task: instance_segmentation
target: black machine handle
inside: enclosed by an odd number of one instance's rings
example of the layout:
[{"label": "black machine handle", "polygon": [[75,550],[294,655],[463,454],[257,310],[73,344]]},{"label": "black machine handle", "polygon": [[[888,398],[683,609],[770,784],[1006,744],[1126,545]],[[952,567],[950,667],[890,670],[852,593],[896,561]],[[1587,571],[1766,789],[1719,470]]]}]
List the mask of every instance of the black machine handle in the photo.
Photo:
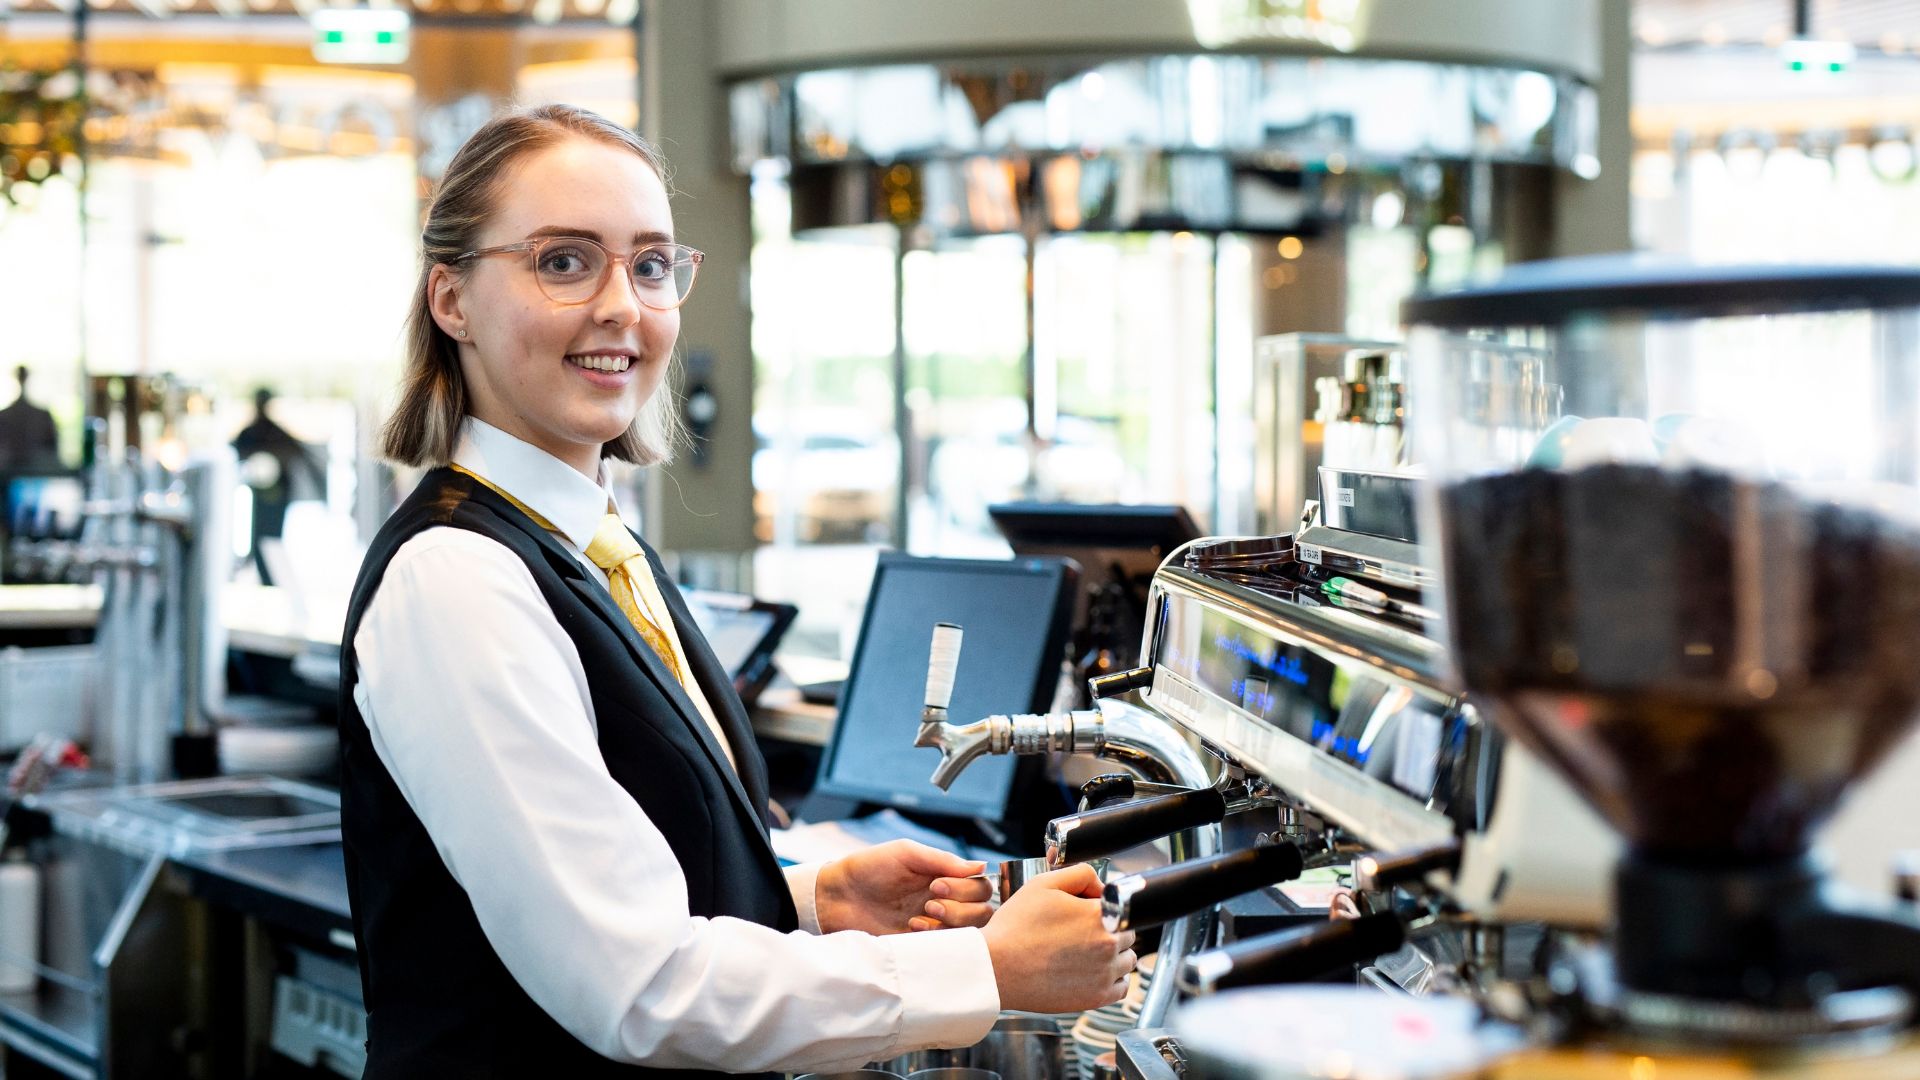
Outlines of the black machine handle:
[{"label": "black machine handle", "polygon": [[1252,937],[1218,949],[1196,953],[1184,961],[1179,976],[1181,988],[1191,994],[1202,994],[1242,986],[1308,981],[1337,968],[1365,961],[1399,949],[1405,943],[1405,926],[1399,917],[1389,911],[1353,919],[1344,919]]},{"label": "black machine handle", "polygon": [[1079,810],[1083,812],[1100,807],[1112,801],[1134,798],[1136,790],[1135,777],[1126,773],[1108,773],[1095,776],[1082,784],[1079,790]]},{"label": "black machine handle", "polygon": [[1154,670],[1151,665],[1092,678],[1088,682],[1089,692],[1092,699],[1097,700],[1118,696],[1135,690],[1150,687],[1153,681]]},{"label": "black machine handle", "polygon": [[1217,789],[1201,788],[1177,793],[1121,803],[1053,819],[1046,829],[1046,857],[1051,865],[1058,867],[1108,856],[1185,829],[1217,823],[1226,816],[1226,797]]},{"label": "black machine handle", "polygon": [[1259,888],[1298,877],[1305,867],[1301,850],[1289,842],[1252,847],[1114,879],[1105,884],[1102,905],[1103,918],[1110,932],[1158,925],[1194,913]]},{"label": "black machine handle", "polygon": [[1376,853],[1363,857],[1355,863],[1355,886],[1364,891],[1377,891],[1419,881],[1431,872],[1443,870],[1456,873],[1460,864],[1461,848],[1459,842],[1450,840],[1436,845],[1392,853]]}]

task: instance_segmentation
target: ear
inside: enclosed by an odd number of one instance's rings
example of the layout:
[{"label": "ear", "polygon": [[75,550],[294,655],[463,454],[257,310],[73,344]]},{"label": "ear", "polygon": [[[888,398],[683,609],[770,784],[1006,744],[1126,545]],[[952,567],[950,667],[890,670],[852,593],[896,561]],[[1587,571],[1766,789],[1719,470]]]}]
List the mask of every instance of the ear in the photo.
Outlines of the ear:
[{"label": "ear", "polygon": [[469,327],[462,306],[461,278],[454,268],[446,264],[436,264],[430,271],[427,284],[429,310],[436,323],[442,331],[457,340],[464,340]]}]

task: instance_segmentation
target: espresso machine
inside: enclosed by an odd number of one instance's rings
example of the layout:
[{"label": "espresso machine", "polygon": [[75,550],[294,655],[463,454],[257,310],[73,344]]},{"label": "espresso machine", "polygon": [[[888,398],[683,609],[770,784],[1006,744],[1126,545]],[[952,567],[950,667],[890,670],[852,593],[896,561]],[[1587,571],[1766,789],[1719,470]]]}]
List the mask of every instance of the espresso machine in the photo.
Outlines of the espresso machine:
[{"label": "espresso machine", "polygon": [[[1217,792],[1199,829],[1254,818],[1278,827],[1213,836],[1224,853],[1108,882],[1106,910],[1115,927],[1181,915],[1186,933],[1161,945],[1160,1008],[1117,1040],[1119,1070],[1133,1079],[1302,1076],[1760,1077],[1920,1075],[1913,1006],[1920,989],[1920,926],[1911,907],[1844,896],[1824,875],[1811,837],[1846,791],[1900,741],[1920,704],[1920,666],[1907,653],[1920,610],[1920,271],[1672,267],[1629,260],[1522,267],[1492,286],[1410,302],[1412,476],[1383,506],[1412,502],[1419,538],[1382,528],[1323,476],[1321,503],[1294,536],[1201,541],[1175,553],[1156,575],[1141,669],[1106,680],[1088,714],[990,718],[966,726],[986,752],[1091,749],[1107,717],[1174,728],[1200,750]],[[1343,918],[1225,941],[1202,905],[1315,865],[1348,867]],[[1320,545],[1329,526],[1362,541]],[[1239,856],[1231,881],[1208,870]],[[1137,797],[1097,816],[1170,797]],[[923,745],[947,743],[924,723]]]},{"label": "espresso machine", "polygon": [[[1491,995],[1512,966],[1529,964],[1547,924],[1584,935],[1606,923],[1606,875],[1618,847],[1614,834],[1526,749],[1508,741],[1445,678],[1444,651],[1424,626],[1430,616],[1405,580],[1419,569],[1407,522],[1411,478],[1379,475],[1380,487],[1302,535],[1337,541],[1337,546],[1303,553],[1290,536],[1200,540],[1175,551],[1154,577],[1142,668],[1092,681],[1093,709],[949,723],[945,712],[962,638],[956,626],[934,629],[927,702],[916,742],[943,752],[932,781],[943,786],[982,753],[1081,752],[1121,763],[1137,775],[1100,777],[1083,788],[1082,811],[1054,820],[1047,829],[1046,864],[1055,867],[1102,858],[1158,837],[1171,837],[1169,866],[1107,878],[1102,908],[1113,929],[1160,930],[1158,966],[1136,1028],[1116,1038],[1117,1066],[1133,1079],[1175,1077],[1180,1054],[1165,1025],[1181,1000],[1248,985],[1354,975],[1400,994]],[[1365,908],[1342,920],[1286,902],[1275,887],[1324,868],[1339,870]],[[1291,914],[1271,931],[1258,918],[1230,919],[1222,904],[1260,893]],[[1350,470],[1328,468],[1323,502],[1341,503],[1334,485],[1356,483]],[[1342,561],[1361,549],[1373,558]]]}]

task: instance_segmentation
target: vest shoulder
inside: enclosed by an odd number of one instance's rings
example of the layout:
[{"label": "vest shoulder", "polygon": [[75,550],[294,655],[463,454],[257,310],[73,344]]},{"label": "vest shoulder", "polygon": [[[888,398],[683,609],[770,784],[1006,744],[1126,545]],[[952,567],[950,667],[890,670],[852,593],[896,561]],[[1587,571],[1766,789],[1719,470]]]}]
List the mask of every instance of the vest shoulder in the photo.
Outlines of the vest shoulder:
[{"label": "vest shoulder", "polygon": [[511,538],[527,536],[526,530],[507,515],[517,513],[469,477],[448,468],[438,468],[427,473],[413,491],[378,530],[368,552],[393,551],[416,534],[432,528],[449,526],[481,533],[515,546]]},{"label": "vest shoulder", "polygon": [[[350,633],[395,556],[416,537],[431,530],[455,530],[478,535],[502,547],[537,574],[553,562],[525,525],[512,519],[519,513],[467,476],[442,467],[429,472],[375,534],[362,561],[349,611],[348,629]],[[436,537],[435,544],[452,537]]]}]

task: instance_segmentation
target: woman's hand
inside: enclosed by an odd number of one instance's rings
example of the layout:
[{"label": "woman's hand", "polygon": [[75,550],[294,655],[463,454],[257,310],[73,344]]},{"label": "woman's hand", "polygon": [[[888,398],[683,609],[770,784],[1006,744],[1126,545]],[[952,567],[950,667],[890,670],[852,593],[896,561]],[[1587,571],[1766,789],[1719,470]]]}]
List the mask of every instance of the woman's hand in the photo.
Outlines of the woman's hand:
[{"label": "woman's hand", "polygon": [[1101,882],[1088,866],[1078,865],[1032,878],[1004,903],[984,930],[1003,1009],[1051,1013],[1080,1011],[1110,1004],[1125,995],[1128,974],[1135,968],[1134,932],[1108,933],[1101,920]]},{"label": "woman's hand", "polygon": [[980,876],[985,864],[967,860],[914,841],[902,839],[883,843],[825,865],[818,874],[815,895],[816,912],[822,933],[850,930],[884,934],[965,926],[984,926],[991,915],[989,883]]}]

